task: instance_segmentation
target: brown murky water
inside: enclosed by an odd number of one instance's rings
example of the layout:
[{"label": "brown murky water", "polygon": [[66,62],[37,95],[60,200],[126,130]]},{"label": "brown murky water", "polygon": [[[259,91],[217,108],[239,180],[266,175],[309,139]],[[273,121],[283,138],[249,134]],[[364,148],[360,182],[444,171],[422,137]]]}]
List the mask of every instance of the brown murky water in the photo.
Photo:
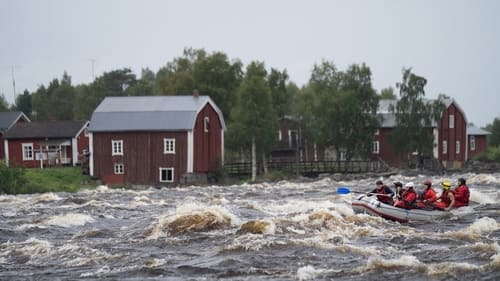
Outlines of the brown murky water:
[{"label": "brown murky water", "polygon": [[[452,217],[442,221],[402,224],[363,214],[354,214],[349,203],[352,195],[338,195],[335,188],[343,185],[360,192],[372,189],[375,178],[345,182],[336,182],[327,178],[311,182],[287,182],[215,186],[151,189],[139,191],[109,189],[105,186],[72,194],[65,193],[10,196],[0,195],[0,280],[294,280],[500,280],[500,201],[498,193],[500,185],[500,174],[481,175],[467,174],[470,187],[473,205],[455,210]],[[393,176],[387,182],[398,180],[420,182],[425,178]],[[434,178],[436,183],[445,178]]]}]

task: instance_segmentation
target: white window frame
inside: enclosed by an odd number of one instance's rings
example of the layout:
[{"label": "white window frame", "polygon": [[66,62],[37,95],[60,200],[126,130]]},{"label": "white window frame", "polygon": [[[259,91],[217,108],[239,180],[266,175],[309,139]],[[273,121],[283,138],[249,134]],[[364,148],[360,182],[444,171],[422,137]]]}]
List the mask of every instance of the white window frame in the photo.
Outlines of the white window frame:
[{"label": "white window frame", "polygon": [[460,147],[461,143],[460,145],[460,140],[457,140],[456,143],[455,150],[456,154],[460,154]]},{"label": "white window frame", "polygon": [[375,154],[379,154],[380,152],[380,143],[377,139],[377,141],[373,141],[372,144],[372,153]]},{"label": "white window frame", "polygon": [[449,128],[451,129],[455,128],[455,116],[454,114],[450,114],[449,117]]},{"label": "white window frame", "polygon": [[[162,182],[174,182],[174,168],[171,167],[171,168],[160,167],[159,170],[159,181]],[[163,171],[166,171],[168,176],[168,171],[171,171],[171,179],[162,179],[162,175]]]},{"label": "white window frame", "polygon": [[164,154],[175,154],[175,138],[164,138],[163,141],[164,150]]},{"label": "white window frame", "polygon": [[112,140],[112,156],[119,155],[123,155],[123,140]]},{"label": "white window frame", "polygon": [[34,160],[34,152],[33,143],[22,143],[22,160],[25,161]]},{"label": "white window frame", "polygon": [[278,130],[278,141],[282,141],[282,134],[281,130]]},{"label": "white window frame", "polygon": [[448,147],[447,145],[447,141],[445,140],[443,140],[442,143],[442,154],[447,154]]},{"label": "white window frame", "polygon": [[476,140],[475,136],[470,136],[470,149],[471,151],[475,151],[476,147]]},{"label": "white window frame", "polygon": [[340,159],[338,160],[342,161],[345,161],[346,159],[346,152],[345,151],[341,151],[340,153],[340,157],[339,155]]},{"label": "white window frame", "polygon": [[124,164],[122,163],[114,163],[114,174],[124,174]]},{"label": "white window frame", "polygon": [[209,132],[209,117],[204,117],[204,131],[205,133]]}]

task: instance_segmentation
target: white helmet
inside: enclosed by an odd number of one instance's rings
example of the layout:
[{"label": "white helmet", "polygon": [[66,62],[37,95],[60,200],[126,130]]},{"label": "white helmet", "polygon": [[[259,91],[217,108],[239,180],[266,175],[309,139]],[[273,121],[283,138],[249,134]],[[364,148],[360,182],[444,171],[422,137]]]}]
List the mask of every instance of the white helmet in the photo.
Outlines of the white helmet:
[{"label": "white helmet", "polygon": [[405,187],[410,188],[410,187],[413,188],[414,187],[414,183],[413,182],[409,182],[405,184]]}]

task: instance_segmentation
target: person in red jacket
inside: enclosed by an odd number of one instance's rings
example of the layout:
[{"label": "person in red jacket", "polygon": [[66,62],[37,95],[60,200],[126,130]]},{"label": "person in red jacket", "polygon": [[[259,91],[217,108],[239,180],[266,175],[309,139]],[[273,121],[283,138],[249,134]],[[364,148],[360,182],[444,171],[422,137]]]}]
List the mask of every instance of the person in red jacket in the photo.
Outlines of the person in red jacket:
[{"label": "person in red jacket", "polygon": [[376,183],[377,187],[367,194],[367,196],[370,196],[376,193],[378,201],[388,204],[392,205],[393,201],[394,192],[380,180],[376,181]]},{"label": "person in red jacket", "polygon": [[470,193],[468,186],[466,184],[466,180],[463,178],[459,178],[458,181],[458,185],[455,189],[454,191],[455,199],[455,203],[454,207],[457,208],[469,205],[469,201]]},{"label": "person in red jacket", "polygon": [[441,210],[449,211],[449,210],[455,206],[455,193],[451,188],[451,183],[447,181],[445,181],[441,183],[443,190],[440,196],[436,202],[434,204],[435,207]]},{"label": "person in red jacket", "polygon": [[428,179],[423,182],[424,189],[422,194],[420,197],[420,201],[417,202],[417,207],[420,208],[425,208],[430,207],[432,208],[433,203],[438,199],[437,195],[435,191],[432,187],[432,181]]},{"label": "person in red jacket", "polygon": [[402,193],[401,198],[398,199],[394,204],[394,206],[407,209],[411,209],[416,207],[416,204],[417,194],[414,189],[414,185],[413,182],[409,182],[405,184],[406,190]]}]

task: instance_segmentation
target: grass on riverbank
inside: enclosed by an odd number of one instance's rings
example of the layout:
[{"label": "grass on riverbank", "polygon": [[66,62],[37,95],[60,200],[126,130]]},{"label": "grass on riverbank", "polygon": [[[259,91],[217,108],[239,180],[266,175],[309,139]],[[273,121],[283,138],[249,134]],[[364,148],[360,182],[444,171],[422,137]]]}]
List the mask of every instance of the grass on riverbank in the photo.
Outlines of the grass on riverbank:
[{"label": "grass on riverbank", "polygon": [[50,192],[75,192],[83,188],[91,188],[95,187],[89,175],[83,175],[80,167],[56,167],[58,168],[38,169],[25,169],[27,182],[26,187],[30,189],[27,193]]},{"label": "grass on riverbank", "polygon": [[80,167],[54,167],[56,168],[36,169],[22,169],[20,173],[18,173],[23,179],[21,184],[17,184],[14,190],[10,189],[8,193],[19,194],[41,193],[46,192],[75,192],[83,188],[94,188],[95,186],[89,175],[82,175]]}]

